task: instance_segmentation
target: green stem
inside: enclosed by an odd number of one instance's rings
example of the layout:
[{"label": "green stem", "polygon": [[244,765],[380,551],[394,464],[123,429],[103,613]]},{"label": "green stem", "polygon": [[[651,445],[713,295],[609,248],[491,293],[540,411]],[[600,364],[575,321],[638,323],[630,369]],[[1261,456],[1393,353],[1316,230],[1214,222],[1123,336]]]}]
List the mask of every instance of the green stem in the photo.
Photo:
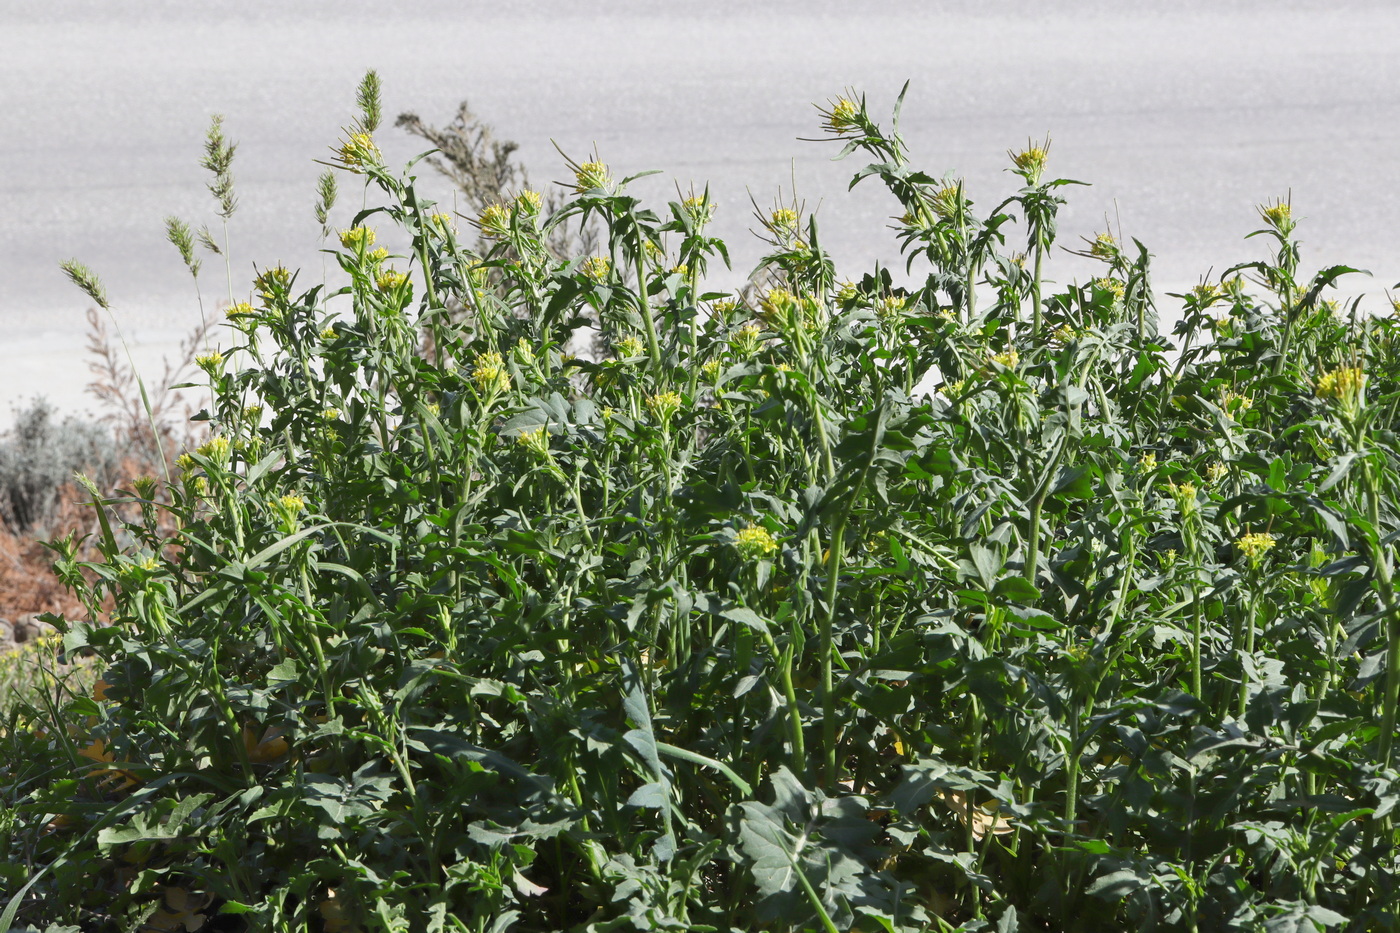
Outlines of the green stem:
[{"label": "green stem", "polygon": [[1042,328],[1042,280],[1044,251],[1039,232],[1037,232],[1034,261],[1034,269],[1032,287],[1032,338],[1039,338]]},{"label": "green stem", "polygon": [[829,547],[826,597],[827,609],[821,632],[821,686],[823,701],[823,745],[825,757],[825,785],[829,788],[835,788],[837,777],[836,722],[835,696],[833,681],[834,628],[846,524],[848,512],[843,512],[833,532]]},{"label": "green stem", "polygon": [[766,645],[778,661],[780,678],[789,715],[791,740],[793,747],[792,758],[794,770],[805,771],[806,753],[800,707],[792,677],[792,668],[793,658],[791,649],[784,651],[780,651],[771,633],[765,628],[761,633]]},{"label": "green stem", "polygon": [[651,365],[655,374],[659,375],[662,367],[662,359],[654,321],[646,287],[645,262],[645,243],[639,223],[633,218],[634,229],[636,234],[635,257],[635,265],[637,281],[637,296],[640,315],[643,321],[644,329]]}]

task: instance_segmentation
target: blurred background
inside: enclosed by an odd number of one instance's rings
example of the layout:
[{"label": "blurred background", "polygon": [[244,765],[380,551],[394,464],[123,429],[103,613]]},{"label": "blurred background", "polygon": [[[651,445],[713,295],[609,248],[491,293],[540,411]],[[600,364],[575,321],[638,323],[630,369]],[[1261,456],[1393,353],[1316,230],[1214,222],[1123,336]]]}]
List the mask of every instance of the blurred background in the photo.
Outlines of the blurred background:
[{"label": "blurred background", "polygon": [[[1051,136],[1049,173],[1092,183],[1069,191],[1058,242],[1074,249],[1103,229],[1140,239],[1155,254],[1155,283],[1168,316],[1178,303],[1164,296],[1262,253],[1256,204],[1291,195],[1307,268],[1344,262],[1375,273],[1352,279],[1343,294],[1367,293],[1366,307],[1390,310],[1386,292],[1400,277],[1400,192],[1395,183],[1400,129],[1400,5],[1389,2],[1067,2],[772,2],[713,0],[702,5],[602,0],[592,3],[444,0],[227,2],[0,0],[0,427],[38,395],[65,412],[95,410],[85,352],[87,298],[65,280],[58,264],[77,257],[104,279],[118,325],[142,371],[154,371],[200,320],[193,285],[163,229],[166,215],[218,228],[199,157],[211,114],[224,113],[226,134],[239,145],[233,167],[239,207],[228,228],[235,300],[247,300],[256,265],[302,268],[304,285],[321,280],[320,227],[313,215],[316,176],[354,113],[354,86],[369,67],[384,79],[385,124],[377,138],[391,165],[425,148],[392,122],[406,110],[437,126],[448,123],[463,100],[503,138],[514,140],[537,188],[571,177],[554,145],[580,161],[595,149],[618,175],[659,168],[637,188],[661,209],[676,190],[709,187],[719,209],[713,230],[730,242],[735,268],[726,285],[741,282],[759,255],[751,198],[763,209],[794,194],[814,210],[843,278],[898,259],[888,193],[872,185],[846,189],[860,162],[833,162],[834,145],[798,140],[821,135],[814,104],[854,87],[882,122],[907,79],[903,129],[917,166],[966,178],[969,196],[986,211],[1014,189],[1006,151]],[[210,311],[229,303],[223,260],[206,255],[201,286]],[[334,227],[347,226],[362,197],[344,174]],[[1093,273],[1080,260],[1062,255],[1049,268],[1061,282]],[[452,187],[424,165],[421,174],[429,193],[451,206]]]}]

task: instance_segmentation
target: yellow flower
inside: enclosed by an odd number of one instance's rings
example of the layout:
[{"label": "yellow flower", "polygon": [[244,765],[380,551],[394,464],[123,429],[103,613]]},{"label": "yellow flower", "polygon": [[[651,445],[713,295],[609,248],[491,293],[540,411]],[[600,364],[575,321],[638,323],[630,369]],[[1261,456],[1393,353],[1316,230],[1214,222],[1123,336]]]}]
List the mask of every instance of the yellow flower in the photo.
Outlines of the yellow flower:
[{"label": "yellow flower", "polygon": [[642,355],[644,351],[644,347],[642,341],[632,334],[616,342],[616,348],[620,359],[625,359],[637,357]]},{"label": "yellow flower", "polygon": [[373,245],[376,240],[376,233],[373,229],[362,226],[359,226],[340,231],[339,238],[343,247],[357,252]]},{"label": "yellow flower", "polygon": [[1200,307],[1206,307],[1218,300],[1221,296],[1221,290],[1219,286],[1213,285],[1206,283],[1201,283],[1193,287],[1192,291],[1192,295]]},{"label": "yellow flower", "polygon": [[649,396],[645,401],[646,406],[655,419],[665,425],[679,412],[682,404],[682,397],[676,391],[668,391]]},{"label": "yellow flower", "polygon": [[1291,203],[1276,200],[1273,204],[1259,206],[1258,210],[1264,221],[1277,230],[1286,233],[1292,228]]},{"label": "yellow flower", "polygon": [[246,302],[239,302],[232,305],[226,312],[227,317],[234,320],[245,318],[255,317],[258,313],[251,305]]},{"label": "yellow flower", "polygon": [[1274,547],[1276,542],[1274,536],[1268,533],[1249,533],[1241,536],[1235,543],[1237,548],[1252,568],[1257,568],[1261,563],[1267,551]]},{"label": "yellow flower", "polygon": [[527,216],[533,216],[541,210],[543,203],[542,195],[537,191],[527,189],[521,191],[516,197],[514,202],[516,210]]},{"label": "yellow flower", "polygon": [[734,542],[734,546],[743,561],[750,563],[766,558],[777,552],[778,544],[770,532],[762,526],[754,525],[745,528],[737,532]]},{"label": "yellow flower", "polygon": [[1137,464],[1138,470],[1145,473],[1156,469],[1157,465],[1157,458],[1155,452],[1145,452],[1139,458]]},{"label": "yellow flower", "polygon": [[376,279],[376,286],[380,291],[387,292],[396,289],[404,284],[409,279],[406,274],[393,269],[386,269],[379,274]]},{"label": "yellow flower", "polygon": [[337,334],[333,326],[328,325],[321,330],[319,335],[323,341],[332,341],[337,338]]},{"label": "yellow flower", "polygon": [[1093,280],[1092,284],[1097,289],[1108,292],[1113,295],[1115,299],[1122,299],[1125,293],[1125,285],[1120,279],[1109,277],[1101,277]]},{"label": "yellow flower", "polygon": [[946,221],[956,218],[964,207],[963,193],[960,184],[944,186],[932,195],[931,205],[934,212],[939,218]]},{"label": "yellow flower", "polygon": [[445,233],[451,231],[455,231],[455,225],[452,216],[446,213],[438,212],[430,215],[428,219],[430,225]]},{"label": "yellow flower", "polygon": [[389,253],[387,249],[383,247],[379,247],[369,252],[366,257],[372,264],[377,264],[382,262],[389,257]]},{"label": "yellow flower", "polygon": [[273,513],[277,517],[284,532],[288,534],[294,533],[299,525],[299,517],[306,507],[305,501],[299,494],[286,494],[272,501],[271,505]]},{"label": "yellow flower", "polygon": [[1019,363],[1019,354],[1015,349],[992,354],[989,358],[991,362],[1008,369],[1015,369]]},{"label": "yellow flower", "polygon": [[907,305],[907,300],[904,296],[891,295],[883,298],[876,302],[874,309],[877,316],[883,320],[890,321],[897,320],[905,309]]},{"label": "yellow flower", "polygon": [[1199,506],[1197,498],[1197,490],[1193,483],[1186,482],[1179,484],[1169,484],[1169,490],[1176,502],[1178,508],[1184,517],[1195,513]]},{"label": "yellow flower", "polygon": [[1365,381],[1364,371],[1359,367],[1343,367],[1324,374],[1318,379],[1315,386],[1315,394],[1321,398],[1334,399],[1344,404],[1354,404],[1359,400],[1364,389]]},{"label": "yellow flower", "polygon": [[1253,402],[1252,397],[1228,389],[1221,392],[1221,406],[1225,411],[1234,415],[1240,415],[1252,409]]},{"label": "yellow flower", "polygon": [[488,206],[483,210],[478,219],[478,224],[484,235],[498,239],[509,236],[511,218],[509,210],[502,204],[496,203]]},{"label": "yellow flower", "polygon": [[189,472],[195,469],[197,465],[190,453],[183,453],[176,459],[176,465],[180,468],[182,472]]},{"label": "yellow flower", "polygon": [[1211,463],[1206,470],[1206,479],[1213,485],[1219,484],[1228,474],[1228,467],[1222,462],[1217,461]]},{"label": "yellow flower", "polygon": [[550,437],[547,425],[543,425],[531,430],[524,430],[516,436],[516,443],[542,458],[548,458],[550,449]]},{"label": "yellow flower", "polygon": [[690,219],[692,224],[696,226],[702,226],[712,220],[715,212],[715,205],[706,197],[691,196],[682,201],[682,208],[684,212]]},{"label": "yellow flower", "polygon": [[259,420],[263,411],[263,406],[259,404],[250,404],[242,407],[242,413],[245,419],[252,421]]},{"label": "yellow flower", "polygon": [[1105,232],[1097,235],[1089,250],[1090,254],[1095,258],[1106,261],[1111,261],[1118,257],[1119,251],[1117,240],[1109,233]]},{"label": "yellow flower", "polygon": [[730,342],[731,347],[739,355],[746,358],[753,356],[758,350],[762,331],[758,325],[750,322],[737,329],[731,337]]},{"label": "yellow flower", "polygon": [[292,274],[283,266],[279,265],[262,272],[255,280],[255,285],[258,290],[260,299],[265,303],[269,303],[289,289],[292,283]]},{"label": "yellow flower", "polygon": [[842,134],[858,125],[860,109],[856,103],[845,97],[841,97],[833,102],[829,102],[827,109],[822,112],[824,119],[824,126],[827,131],[836,134]]},{"label": "yellow flower", "polygon": [[222,436],[215,436],[196,449],[199,455],[212,462],[220,464],[225,463],[229,458],[231,447],[229,439]]},{"label": "yellow flower", "polygon": [[717,380],[720,374],[722,367],[721,361],[716,359],[712,359],[703,364],[701,368],[701,372],[708,381],[713,382]]},{"label": "yellow flower", "polygon": [[781,237],[790,237],[797,233],[799,222],[799,216],[796,211],[789,208],[778,208],[771,212],[768,226],[773,233]]},{"label": "yellow flower", "polygon": [[339,159],[342,164],[353,171],[358,171],[364,167],[382,164],[382,154],[368,133],[360,132],[355,132],[350,134],[348,139],[342,143],[339,152]]},{"label": "yellow flower", "polygon": [[341,409],[334,407],[326,407],[321,413],[321,418],[325,421],[335,421],[341,418]]},{"label": "yellow flower", "polygon": [[492,351],[477,356],[472,373],[472,380],[482,392],[493,395],[503,393],[511,388],[511,378],[500,353]]},{"label": "yellow flower", "polygon": [[599,161],[591,161],[581,164],[576,172],[576,192],[582,194],[597,189],[606,189],[610,187],[612,180],[607,165]]},{"label": "yellow flower", "polygon": [[581,272],[588,278],[596,283],[601,284],[606,281],[611,269],[611,262],[608,257],[598,256],[592,256],[584,260],[579,267]]},{"label": "yellow flower", "polygon": [[207,373],[212,379],[221,374],[226,360],[218,350],[209,353],[196,356],[196,365]]},{"label": "yellow flower", "polygon": [[796,304],[797,299],[791,292],[783,288],[775,288],[768,291],[759,303],[761,312],[766,315],[774,317],[781,317]]},{"label": "yellow flower", "polygon": [[1030,143],[1025,150],[1018,153],[1014,152],[1007,152],[1013,162],[1016,171],[1024,177],[1030,185],[1034,185],[1038,183],[1043,173],[1048,157],[1049,141],[1042,144]]},{"label": "yellow flower", "polygon": [[716,300],[711,303],[711,308],[714,314],[721,318],[726,318],[735,312],[739,308],[739,304],[735,299],[726,298]]}]

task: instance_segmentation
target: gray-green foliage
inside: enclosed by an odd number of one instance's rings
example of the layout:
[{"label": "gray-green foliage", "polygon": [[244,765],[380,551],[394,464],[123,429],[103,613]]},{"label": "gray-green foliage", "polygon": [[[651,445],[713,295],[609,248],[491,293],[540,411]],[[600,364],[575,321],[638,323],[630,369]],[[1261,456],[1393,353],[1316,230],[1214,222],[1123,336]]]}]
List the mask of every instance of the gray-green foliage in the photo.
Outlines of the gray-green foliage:
[{"label": "gray-green foliage", "polygon": [[[11,731],[2,748],[9,919],[110,930],[200,924],[255,930],[903,930],[1394,930],[1397,886],[1395,727],[1400,695],[1400,608],[1393,583],[1400,322],[1341,312],[1320,296],[1347,268],[1302,273],[1290,208],[1260,210],[1268,257],[1191,291],[1171,338],[1159,331],[1145,248],[1102,234],[1085,249],[1106,274],[1045,294],[1066,181],[1047,176],[1044,145],[1014,154],[1018,187],[984,215],[959,182],[917,171],[897,133],[848,96],[823,108],[826,130],[896,197],[909,285],[880,268],[842,283],[811,219],[785,207],[764,218],[766,291],[752,304],[703,284],[725,247],[704,230],[715,205],[700,197],[649,210],[597,160],[574,165],[573,196],[555,212],[519,191],[478,218],[490,249],[478,255],[364,133],[349,132],[337,164],[366,184],[366,204],[333,254],[346,284],[303,288],[281,267],[257,278],[261,308],[234,321],[234,345],[209,358],[212,439],[184,459],[168,505],[181,525],[175,548],[160,540],[153,484],[132,491],[138,511],[98,503],[103,562],[81,564],[62,542],[58,569],[107,627],[64,625],[69,649],[88,646],[104,660],[105,697],[70,703],[67,723]],[[560,228],[593,220],[606,233],[600,255],[556,257],[545,245]],[[587,319],[601,322],[610,355],[582,361],[562,351]],[[407,253],[378,254],[367,226],[400,227]]]},{"label": "gray-green foliage", "polygon": [[18,532],[42,530],[53,517],[62,487],[72,482],[75,471],[91,471],[103,479],[116,466],[116,458],[111,432],[96,424],[71,417],[57,419],[55,409],[44,399],[36,399],[29,407],[16,412],[14,425],[0,437],[0,515],[11,529]]}]

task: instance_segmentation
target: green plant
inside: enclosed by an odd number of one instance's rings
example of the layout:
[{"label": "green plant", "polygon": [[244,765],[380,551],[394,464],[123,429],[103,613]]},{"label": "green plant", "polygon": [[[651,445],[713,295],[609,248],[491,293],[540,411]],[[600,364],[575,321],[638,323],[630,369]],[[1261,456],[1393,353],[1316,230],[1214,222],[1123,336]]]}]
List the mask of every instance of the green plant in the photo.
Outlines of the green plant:
[{"label": "green plant", "polygon": [[[1347,267],[1301,276],[1290,207],[1260,211],[1277,252],[1186,293],[1173,347],[1158,330],[1146,247],[1100,234],[1084,252],[1106,263],[1105,276],[1043,295],[1059,200],[1045,145],[1012,155],[1023,186],[980,218],[963,184],[913,169],[896,122],[883,128],[850,92],[821,108],[826,131],[899,201],[908,285],[883,268],[843,283],[811,217],[785,206],[762,218],[767,288],[751,302],[703,284],[724,245],[707,235],[708,195],[649,210],[596,158],[573,164],[572,198],[551,213],[527,190],[482,209],[486,253],[464,248],[455,223],[384,162],[374,139],[377,82],[367,80],[334,164],[366,184],[366,199],[331,254],[344,279],[304,289],[280,266],[259,274],[259,304],[233,319],[234,345],[206,356],[212,437],[183,458],[168,504],[182,530],[170,545],[155,532],[155,488],[96,503],[104,561],[86,564],[59,541],[57,567],[89,606],[112,600],[111,627],[54,622],[106,664],[100,697],[70,701],[61,720],[4,737],[5,877],[21,880],[0,920],[101,929],[538,930],[1260,930],[1392,928],[1396,912],[1393,735],[1400,688],[1391,548],[1395,539],[1397,319],[1343,312],[1320,297]],[[598,255],[559,257],[545,246],[560,229],[592,222],[604,233]],[[589,318],[601,323],[608,353],[584,360],[562,350]],[[375,224],[403,232],[403,256],[376,248]],[[1029,256],[1003,251],[1014,224],[1026,224]]]}]

